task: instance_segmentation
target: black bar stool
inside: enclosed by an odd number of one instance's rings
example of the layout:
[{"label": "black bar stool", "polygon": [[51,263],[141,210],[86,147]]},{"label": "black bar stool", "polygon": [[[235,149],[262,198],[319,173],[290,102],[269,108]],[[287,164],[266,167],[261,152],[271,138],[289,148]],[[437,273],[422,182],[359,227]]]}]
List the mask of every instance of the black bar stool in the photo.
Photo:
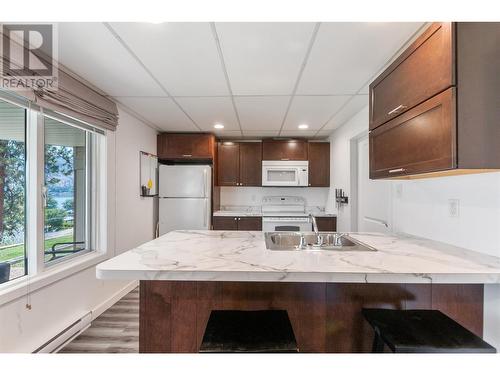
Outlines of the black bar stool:
[{"label": "black bar stool", "polygon": [[496,353],[496,349],[446,315],[437,310],[401,310],[379,309],[363,309],[362,313],[375,332],[372,353],[382,353],[385,343],[393,353]]},{"label": "black bar stool", "polygon": [[287,312],[283,310],[244,311],[230,310],[215,310],[211,312],[200,349],[200,353],[294,353],[298,352],[297,345],[293,331]]}]

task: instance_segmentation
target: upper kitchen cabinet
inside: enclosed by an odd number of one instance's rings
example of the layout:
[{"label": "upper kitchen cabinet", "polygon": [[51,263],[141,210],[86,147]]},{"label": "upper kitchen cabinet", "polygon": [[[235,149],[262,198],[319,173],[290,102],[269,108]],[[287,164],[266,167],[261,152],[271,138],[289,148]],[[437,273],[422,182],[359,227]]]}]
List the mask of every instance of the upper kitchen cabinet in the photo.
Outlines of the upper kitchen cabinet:
[{"label": "upper kitchen cabinet", "polygon": [[215,153],[215,137],[211,134],[185,133],[163,133],[158,136],[157,142],[158,150],[158,158],[164,160],[213,160]]},{"label": "upper kitchen cabinet", "polygon": [[330,187],[330,142],[309,142],[308,145],[309,172],[308,181],[308,185],[312,187]]},{"label": "upper kitchen cabinet", "polygon": [[451,23],[439,23],[431,26],[387,69],[370,84],[370,130],[373,129],[442,91],[454,84],[453,47],[452,41],[453,27]]},{"label": "upper kitchen cabinet", "polygon": [[307,141],[303,140],[264,140],[262,143],[263,152],[262,153],[262,159],[265,160],[308,160],[308,146]]},{"label": "upper kitchen cabinet", "polygon": [[370,85],[370,178],[409,178],[482,172],[500,169],[500,107],[497,102],[500,89],[500,42],[500,23],[438,23],[432,25]]},{"label": "upper kitchen cabinet", "polygon": [[218,150],[217,173],[219,186],[261,186],[262,166],[262,142],[220,142],[218,145]]}]

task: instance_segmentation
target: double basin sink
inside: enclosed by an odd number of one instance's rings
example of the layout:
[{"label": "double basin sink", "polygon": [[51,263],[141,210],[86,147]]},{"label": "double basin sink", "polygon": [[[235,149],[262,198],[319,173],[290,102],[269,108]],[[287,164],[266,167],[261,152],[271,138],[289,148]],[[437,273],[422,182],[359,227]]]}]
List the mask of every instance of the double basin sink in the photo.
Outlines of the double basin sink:
[{"label": "double basin sink", "polygon": [[334,232],[321,232],[317,234],[313,232],[265,232],[265,238],[266,248],[270,250],[293,251],[319,251],[323,250],[336,251],[375,251],[377,250],[354,239],[347,234]]}]

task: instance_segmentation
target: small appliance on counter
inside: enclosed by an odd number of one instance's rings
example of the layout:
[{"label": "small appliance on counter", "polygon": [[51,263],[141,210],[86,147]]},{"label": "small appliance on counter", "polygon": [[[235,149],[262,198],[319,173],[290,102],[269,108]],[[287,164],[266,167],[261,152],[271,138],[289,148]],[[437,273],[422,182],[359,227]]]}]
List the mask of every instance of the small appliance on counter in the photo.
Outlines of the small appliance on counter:
[{"label": "small appliance on counter", "polygon": [[312,226],[309,216],[306,212],[306,201],[303,197],[289,196],[269,196],[262,199],[262,218],[263,230],[264,232],[287,231],[312,231]]},{"label": "small appliance on counter", "polygon": [[210,165],[160,165],[159,170],[159,236],[174,230],[206,230],[210,229],[211,223],[211,183],[212,169]]}]

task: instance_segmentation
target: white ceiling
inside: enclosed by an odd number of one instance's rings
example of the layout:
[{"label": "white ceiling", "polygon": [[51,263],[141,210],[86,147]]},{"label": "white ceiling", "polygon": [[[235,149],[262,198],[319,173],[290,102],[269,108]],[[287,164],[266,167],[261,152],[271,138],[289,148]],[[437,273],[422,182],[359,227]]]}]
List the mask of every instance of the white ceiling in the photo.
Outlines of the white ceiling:
[{"label": "white ceiling", "polygon": [[[295,136],[325,137],[368,104],[368,84],[423,24],[419,23],[122,23],[60,23],[59,28],[59,58],[61,63],[109,95],[149,125],[163,131],[214,131],[221,137]],[[221,132],[212,128],[216,122],[226,126]],[[297,126],[304,123],[310,125],[308,130],[298,130]]]}]

